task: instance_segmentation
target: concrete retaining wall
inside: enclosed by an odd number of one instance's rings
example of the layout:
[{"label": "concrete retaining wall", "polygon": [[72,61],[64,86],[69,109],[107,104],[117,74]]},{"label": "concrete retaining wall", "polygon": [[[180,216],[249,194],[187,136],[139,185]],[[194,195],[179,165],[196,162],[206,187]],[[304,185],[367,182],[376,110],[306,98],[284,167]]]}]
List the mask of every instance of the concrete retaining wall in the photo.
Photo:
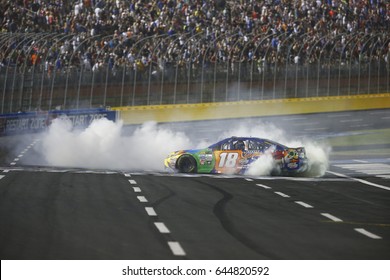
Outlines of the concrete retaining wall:
[{"label": "concrete retaining wall", "polygon": [[263,100],[253,101],[191,104],[163,105],[143,106],[118,107],[111,108],[119,112],[119,119],[123,120],[125,124],[140,124],[147,121],[168,122],[219,119],[238,118],[280,115],[302,114],[359,110],[379,109],[390,108],[390,93],[385,94],[374,94],[347,96],[339,96],[290,99]]}]

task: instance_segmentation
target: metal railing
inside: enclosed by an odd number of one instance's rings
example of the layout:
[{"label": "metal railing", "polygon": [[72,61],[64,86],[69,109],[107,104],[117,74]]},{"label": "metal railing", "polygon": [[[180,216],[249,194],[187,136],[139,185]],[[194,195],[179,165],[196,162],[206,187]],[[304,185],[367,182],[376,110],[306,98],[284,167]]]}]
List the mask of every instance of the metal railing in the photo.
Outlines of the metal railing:
[{"label": "metal railing", "polygon": [[131,42],[107,36],[87,36],[44,33],[36,34],[20,34],[0,33],[0,85],[1,113],[42,110],[102,107],[215,102],[249,100],[366,94],[390,92],[390,34],[347,34],[327,35],[320,38],[307,33],[291,36],[269,34],[255,38],[238,34],[222,34],[213,38],[204,33],[174,35],[163,35],[140,38]]}]

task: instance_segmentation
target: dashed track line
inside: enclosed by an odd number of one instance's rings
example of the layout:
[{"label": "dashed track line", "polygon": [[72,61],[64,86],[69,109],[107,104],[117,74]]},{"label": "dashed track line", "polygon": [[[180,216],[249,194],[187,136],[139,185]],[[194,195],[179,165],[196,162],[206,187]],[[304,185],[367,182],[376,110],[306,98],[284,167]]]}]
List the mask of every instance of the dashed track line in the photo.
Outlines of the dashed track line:
[{"label": "dashed track line", "polygon": [[261,184],[256,184],[256,185],[265,189],[271,189],[271,187]]},{"label": "dashed track line", "polygon": [[[381,239],[383,238],[362,228],[354,228],[354,230],[370,238],[375,239]],[[341,223],[343,223],[343,220],[331,214],[327,213],[319,213],[323,216],[334,222]],[[294,203],[309,209],[315,207],[303,201],[294,201]],[[283,193],[284,192],[275,191],[274,193],[282,197],[286,198],[290,198],[291,197],[287,194]],[[360,182],[360,179],[353,178],[346,175],[336,173],[328,171],[330,172],[328,173],[332,173],[335,175],[342,176],[348,178],[355,179]],[[272,189],[272,188],[266,185],[260,184],[258,183],[255,185],[265,189]],[[362,180],[364,184],[365,183],[371,184],[371,182],[367,182],[363,180]]]},{"label": "dashed track line", "polygon": [[360,163],[367,163],[369,162],[365,160],[361,160],[355,159],[352,161]]},{"label": "dashed track line", "polygon": [[154,223],[156,227],[159,231],[159,232],[164,234],[166,233],[170,233],[170,231],[163,222],[156,222]]},{"label": "dashed track line", "polygon": [[305,128],[304,131],[314,131],[325,130],[329,128],[327,127],[319,127],[317,128]]},{"label": "dashed track line", "polygon": [[368,231],[363,228],[355,228],[354,230],[370,238],[375,239],[381,239],[383,238],[379,236]]},{"label": "dashed track line", "polygon": [[169,241],[168,244],[170,248],[174,255],[179,256],[185,256],[186,254],[185,252],[179,243],[175,241]]},{"label": "dashed track line", "polygon": [[143,196],[137,196],[137,198],[140,202],[145,203],[149,201]]},{"label": "dashed track line", "polygon": [[306,208],[315,208],[313,206],[302,201],[294,201],[295,203],[302,206]]},{"label": "dashed track line", "polygon": [[30,149],[39,141],[41,140],[37,139],[35,140],[30,144],[22,151],[21,151],[19,155],[13,159],[13,160],[10,164],[10,166],[15,166],[19,160],[23,157],[26,152]]},{"label": "dashed track line", "polygon": [[347,123],[356,122],[360,122],[364,120],[362,119],[343,119],[345,120],[340,120],[341,123]]},{"label": "dashed track line", "polygon": [[154,209],[153,207],[145,207],[145,210],[149,216],[157,216],[157,214]]},{"label": "dashed track line", "polygon": [[331,220],[335,222],[342,222],[343,220],[339,218],[328,213],[321,213],[322,216],[326,217]]},{"label": "dashed track line", "polygon": [[275,192],[275,194],[277,194],[283,197],[287,198],[291,197],[290,196],[281,192]]},{"label": "dashed track line", "polygon": [[[154,224],[158,231],[162,234],[166,236],[167,243],[173,255],[178,256],[186,256],[186,254],[184,250],[181,246],[179,242],[171,240],[169,233],[170,234],[171,233],[167,226],[166,227],[165,223],[159,221],[155,221]],[[148,207],[144,207],[144,208],[146,212],[149,217],[154,219],[154,220],[158,219],[158,215],[153,207],[147,206]],[[137,198],[140,203],[148,203],[148,199],[144,196],[143,196],[138,195]],[[133,191],[136,193],[141,193],[142,191],[143,190],[139,187],[133,187]],[[131,179],[132,180],[128,180],[129,184],[132,185],[137,185],[137,182],[135,180]],[[125,173],[124,176],[127,177],[131,177],[131,174]]]}]

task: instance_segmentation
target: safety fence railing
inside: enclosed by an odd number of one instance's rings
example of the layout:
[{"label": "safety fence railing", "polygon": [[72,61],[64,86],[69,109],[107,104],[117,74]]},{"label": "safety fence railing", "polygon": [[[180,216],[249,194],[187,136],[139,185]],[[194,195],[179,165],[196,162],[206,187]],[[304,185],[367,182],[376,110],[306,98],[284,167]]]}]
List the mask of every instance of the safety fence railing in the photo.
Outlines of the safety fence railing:
[{"label": "safety fence railing", "polygon": [[196,103],[307,97],[386,93],[390,93],[390,34],[341,33],[318,37],[312,34],[299,34],[286,36],[286,34],[267,34],[262,37],[252,37],[239,34],[222,34],[216,36],[200,32],[195,34],[163,35],[123,40],[114,36],[98,36],[54,34],[48,33],[20,34],[0,33],[0,93],[2,114],[23,111],[43,111],[58,108],[65,109],[94,108],[98,107]]}]

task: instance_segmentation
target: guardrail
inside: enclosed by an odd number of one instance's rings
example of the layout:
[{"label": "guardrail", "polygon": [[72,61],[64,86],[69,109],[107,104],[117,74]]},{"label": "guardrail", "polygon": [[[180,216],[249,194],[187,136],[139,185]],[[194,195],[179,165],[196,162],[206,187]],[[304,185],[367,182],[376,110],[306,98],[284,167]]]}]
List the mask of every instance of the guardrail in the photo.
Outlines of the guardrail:
[{"label": "guardrail", "polygon": [[390,93],[390,34],[345,33],[317,38],[311,34],[301,34],[294,37],[274,34],[253,38],[236,34],[222,35],[212,38],[201,32],[176,36],[163,35],[148,37],[130,42],[117,40],[111,36],[104,37],[40,33],[36,34],[1,34],[0,39],[1,62],[0,75],[1,114],[41,110],[91,108],[111,106],[127,106],[221,102],[291,98]]}]

